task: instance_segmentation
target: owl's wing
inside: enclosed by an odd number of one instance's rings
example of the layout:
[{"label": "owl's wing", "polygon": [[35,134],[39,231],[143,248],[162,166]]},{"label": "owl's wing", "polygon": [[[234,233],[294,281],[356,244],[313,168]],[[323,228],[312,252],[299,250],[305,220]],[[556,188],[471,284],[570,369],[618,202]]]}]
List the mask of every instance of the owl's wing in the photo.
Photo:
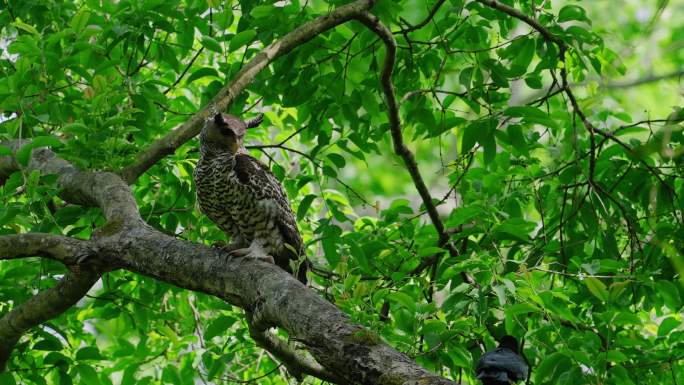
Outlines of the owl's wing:
[{"label": "owl's wing", "polygon": [[273,174],[266,165],[249,155],[245,154],[236,154],[235,161],[234,171],[240,183],[248,187],[257,199],[274,208],[275,216],[274,220],[278,229],[286,243],[290,245],[295,251],[290,259],[296,259],[303,251],[303,243],[297,227],[296,221],[286,194],[280,182]]}]

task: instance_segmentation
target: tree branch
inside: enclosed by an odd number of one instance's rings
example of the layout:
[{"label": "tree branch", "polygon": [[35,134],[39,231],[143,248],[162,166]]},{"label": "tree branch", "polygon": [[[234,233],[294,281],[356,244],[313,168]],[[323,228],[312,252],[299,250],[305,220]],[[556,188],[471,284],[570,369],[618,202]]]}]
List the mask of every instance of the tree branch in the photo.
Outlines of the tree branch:
[{"label": "tree branch", "polygon": [[59,235],[42,233],[25,233],[27,234],[7,235],[0,238],[0,259],[12,259],[30,257],[40,255],[59,261],[68,266],[75,266],[80,260],[94,254],[89,242]]},{"label": "tree branch", "polygon": [[684,77],[684,70],[678,70],[658,75],[654,74],[641,78],[630,80],[616,81],[605,83],[602,87],[609,89],[621,89],[635,87],[664,80],[666,80]]},{"label": "tree branch", "polygon": [[374,4],[375,0],[358,0],[352,3],[342,6],[299,27],[266,47],[260,52],[238,72],[233,80],[219,91],[209,104],[199,111],[183,124],[156,141],[146,149],[139,153],[133,162],[121,170],[120,174],[125,181],[130,184],[160,159],[172,153],[183,144],[198,134],[207,117],[215,110],[220,111],[226,110],[243,89],[253,80],[260,71],[275,60],[318,35],[334,27],[352,19],[361,12],[369,8]]},{"label": "tree branch", "polygon": [[565,46],[565,42],[560,38],[549,31],[547,28],[531,17],[512,7],[495,0],[476,0],[476,1],[489,7],[498,10],[522,21],[537,31],[547,40],[555,43],[561,46]]},{"label": "tree branch", "polygon": [[[382,39],[386,48],[385,59],[381,76],[381,83],[385,97],[388,110],[390,130],[395,152],[404,162],[417,190],[420,195],[439,238],[439,246],[448,250],[451,256],[455,257],[459,255],[458,250],[451,244],[450,239],[431,196],[419,170],[415,157],[405,144],[403,139],[397,101],[391,79],[394,67],[396,52],[396,42],[390,30],[375,16],[365,11],[357,18]],[[465,281],[471,283],[476,282],[464,272],[462,276]]]},{"label": "tree branch", "polygon": [[[388,383],[446,385],[454,383],[434,375],[385,343],[361,326],[350,321],[348,316],[307,288],[289,274],[276,266],[254,259],[233,259],[221,250],[176,239],[154,229],[141,220],[134,200],[126,182],[113,173],[80,172],[67,162],[57,158],[48,148],[34,149],[29,168],[56,172],[66,200],[98,204],[108,218],[108,223],[96,233],[91,241],[97,252],[95,262],[107,268],[122,268],[170,283],[182,288],[203,292],[220,298],[251,313],[257,310],[262,331],[271,326],[281,327],[294,339],[304,344],[317,362],[330,373],[335,373],[347,383],[375,385]],[[84,293],[83,285],[76,285],[82,290],[72,290],[74,294],[61,294],[66,301]],[[0,328],[0,333],[16,334],[13,323]],[[1,244],[8,244],[11,236],[0,236]],[[17,164],[0,157],[0,165]],[[121,205],[125,207],[117,212],[111,205]],[[0,167],[0,174],[14,170]]]}]

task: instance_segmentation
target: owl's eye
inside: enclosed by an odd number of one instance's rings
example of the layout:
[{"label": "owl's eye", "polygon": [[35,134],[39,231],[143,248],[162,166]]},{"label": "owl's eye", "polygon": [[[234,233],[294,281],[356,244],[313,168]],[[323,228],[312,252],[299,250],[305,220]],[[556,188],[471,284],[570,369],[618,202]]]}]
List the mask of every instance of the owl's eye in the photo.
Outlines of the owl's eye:
[{"label": "owl's eye", "polygon": [[227,124],[224,120],[222,115],[219,113],[218,113],[214,116],[214,120],[215,124],[220,125],[218,126],[227,125]]},{"label": "owl's eye", "polygon": [[233,130],[226,124],[225,123],[222,125],[218,125],[221,134],[229,136],[235,136],[235,134]]},{"label": "owl's eye", "polygon": [[226,135],[233,136],[235,135],[234,131],[230,128],[228,123],[224,120],[222,115],[217,113],[214,117],[214,122],[215,124],[218,128],[221,133],[221,134]]}]

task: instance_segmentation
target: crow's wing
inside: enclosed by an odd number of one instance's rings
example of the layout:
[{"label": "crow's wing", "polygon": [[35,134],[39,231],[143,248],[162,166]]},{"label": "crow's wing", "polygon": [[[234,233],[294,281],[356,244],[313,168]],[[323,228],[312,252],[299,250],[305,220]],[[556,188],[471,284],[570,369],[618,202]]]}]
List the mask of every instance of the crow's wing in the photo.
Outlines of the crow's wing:
[{"label": "crow's wing", "polygon": [[527,363],[516,353],[508,348],[500,347],[486,353],[479,359],[476,370],[479,379],[484,377],[500,379],[506,382],[509,378],[514,381],[526,380],[528,372]]}]

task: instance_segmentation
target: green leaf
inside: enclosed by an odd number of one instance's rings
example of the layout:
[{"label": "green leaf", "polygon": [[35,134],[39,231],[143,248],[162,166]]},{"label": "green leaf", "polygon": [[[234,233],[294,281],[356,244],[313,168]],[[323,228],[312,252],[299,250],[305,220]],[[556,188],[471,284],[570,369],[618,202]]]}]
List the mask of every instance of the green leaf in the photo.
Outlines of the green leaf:
[{"label": "green leaf", "polygon": [[481,217],[484,213],[482,207],[475,205],[470,205],[468,206],[455,208],[451,214],[446,222],[447,226],[454,228],[464,224],[476,218]]},{"label": "green leaf", "polygon": [[372,273],[373,269],[370,261],[363,249],[358,245],[358,242],[350,239],[348,243],[347,243],[350,248],[351,254],[354,259],[359,265],[363,272],[368,273]]},{"label": "green leaf", "polygon": [[175,49],[171,46],[159,45],[158,48],[161,58],[163,61],[170,65],[170,67],[176,71],[180,68],[180,63],[176,56],[177,54]]},{"label": "green leaf", "polygon": [[571,360],[565,355],[559,352],[555,352],[543,358],[536,370],[532,372],[535,376],[535,383],[550,383],[548,384],[558,383],[558,379],[561,374],[567,371],[567,370],[571,364]]},{"label": "green leaf", "polygon": [[80,9],[74,16],[70,22],[70,26],[74,31],[78,33],[82,31],[86,26],[89,20],[90,15],[90,11],[86,9]]},{"label": "green leaf", "polygon": [[231,52],[236,50],[249,43],[256,37],[257,33],[253,30],[246,30],[237,34],[230,40],[229,49]]},{"label": "green leaf", "polygon": [[89,346],[81,348],[77,351],[76,356],[76,360],[80,361],[85,360],[103,360],[104,358],[100,353],[98,347]]},{"label": "green leaf", "polygon": [[553,128],[557,129],[559,127],[557,122],[549,116],[549,114],[535,107],[525,106],[518,106],[514,107],[510,107],[505,110],[504,114],[511,117],[518,117],[522,118],[523,122],[534,124],[538,124],[542,125],[546,127]]},{"label": "green leaf", "polygon": [[335,226],[325,226],[323,233],[322,246],[324,251],[324,255],[330,266],[333,270],[338,265],[340,261],[340,257],[337,248],[337,244],[342,231],[339,227]]},{"label": "green leaf", "polygon": [[334,163],[338,168],[342,168],[344,167],[346,163],[345,159],[341,155],[333,153],[326,155],[326,157]]},{"label": "green leaf", "polygon": [[204,331],[204,339],[208,344],[212,338],[219,335],[225,335],[228,331],[231,326],[237,321],[234,317],[225,315],[221,315],[212,321],[209,325]]},{"label": "green leaf", "polygon": [[90,385],[95,385],[102,384],[98,376],[96,371],[93,367],[86,365],[81,364],[76,366],[77,371],[81,377],[82,383]]},{"label": "green leaf", "polygon": [[656,284],[657,291],[665,303],[665,305],[674,311],[679,311],[681,307],[681,300],[679,291],[676,286],[676,285],[669,281],[663,280],[659,280]]},{"label": "green leaf", "polygon": [[609,299],[609,293],[607,289],[605,284],[598,279],[592,277],[588,277],[584,279],[584,283],[592,294],[597,298],[603,302],[607,302]]},{"label": "green leaf", "polygon": [[332,178],[337,178],[337,172],[331,167],[327,165],[325,165],[322,167],[322,171],[325,176]]},{"label": "green leaf", "polygon": [[58,372],[59,380],[59,385],[73,385],[73,381],[71,377],[67,372],[63,370],[59,370]]},{"label": "green leaf", "polygon": [[13,153],[10,148],[2,145],[0,145],[0,156],[12,156],[13,154]]},{"label": "green leaf", "polygon": [[531,304],[527,303],[519,303],[507,307],[505,310],[506,314],[511,316],[516,315],[531,313],[535,313],[539,311],[539,308]]},{"label": "green leaf", "polygon": [[58,339],[56,338],[52,338],[48,339],[44,339],[40,341],[33,345],[33,349],[35,350],[54,351],[58,351],[62,349],[62,345]]},{"label": "green leaf", "polygon": [[634,383],[631,378],[630,378],[633,372],[631,370],[629,371],[622,366],[618,364],[611,367],[610,371],[611,375],[616,379],[615,383],[622,385],[633,385]]},{"label": "green leaf", "polygon": [[682,325],[682,322],[674,317],[669,317],[664,319],[661,323],[658,328],[658,336],[661,337],[667,336],[671,332]]},{"label": "green leaf", "polygon": [[305,217],[308,210],[312,203],[316,197],[316,195],[312,194],[307,194],[309,195],[305,196],[299,204],[299,206],[297,210],[297,220],[299,221],[303,219]]},{"label": "green leaf", "polygon": [[175,364],[171,363],[164,368],[162,372],[162,382],[169,384],[182,384],[179,371]]},{"label": "green leaf", "polygon": [[526,38],[522,40],[524,42],[522,46],[515,57],[514,63],[522,67],[526,72],[529,65],[533,59],[536,51],[536,45],[533,39]]},{"label": "green leaf", "polygon": [[451,345],[448,349],[448,353],[454,365],[458,367],[469,369],[472,367],[473,358],[470,352],[464,348],[459,346]]},{"label": "green leaf", "polygon": [[47,147],[51,147],[58,148],[63,146],[62,142],[58,138],[51,136],[41,136],[33,138],[31,144],[34,148]]},{"label": "green leaf", "polygon": [[412,313],[416,313],[416,305],[415,301],[412,297],[407,294],[400,292],[389,293],[388,298],[400,304]]},{"label": "green leaf", "polygon": [[218,73],[215,69],[208,67],[202,67],[191,74],[186,81],[186,84],[189,84],[198,79],[209,76],[216,77],[220,77]]},{"label": "green leaf", "polygon": [[542,80],[540,76],[530,75],[532,76],[528,76],[524,79],[527,86],[533,89],[539,89],[543,88],[543,85]]},{"label": "green leaf", "polygon": [[260,5],[255,7],[251,10],[250,15],[256,19],[258,19],[265,18],[270,16],[275,12],[279,12],[276,8],[270,5]]},{"label": "green leaf", "polygon": [[43,364],[48,365],[53,365],[63,367],[66,369],[72,360],[64,355],[55,351],[51,351],[53,352],[48,353],[43,360]]},{"label": "green leaf", "polygon": [[466,153],[470,151],[475,145],[483,137],[484,133],[481,125],[474,123],[465,127],[462,140],[461,151],[462,153]]},{"label": "green leaf", "polygon": [[424,247],[419,249],[418,252],[418,256],[422,258],[423,257],[435,254],[440,254],[446,252],[446,250],[440,247],[428,246],[429,247]]},{"label": "green leaf", "polygon": [[529,234],[533,231],[536,225],[535,223],[526,221],[521,218],[511,218],[493,228],[493,233],[500,239],[511,239],[526,243],[530,242],[530,238]]},{"label": "green leaf", "polygon": [[222,53],[223,51],[221,44],[213,38],[209,36],[202,36],[201,41],[202,46],[203,46],[209,50],[219,53]]},{"label": "green leaf", "polygon": [[17,18],[11,25],[19,29],[23,30],[32,34],[36,36],[40,36],[40,34],[38,30],[33,26],[23,22],[21,19]]},{"label": "green leaf", "polygon": [[616,363],[628,361],[628,357],[623,353],[618,350],[609,350],[607,353],[607,359],[608,361]]},{"label": "green leaf", "polygon": [[574,20],[583,21],[587,21],[589,20],[586,15],[586,11],[578,5],[571,4],[569,5],[565,5],[559,12],[557,22],[564,22]]},{"label": "green leaf", "polygon": [[12,373],[10,372],[2,372],[4,373],[0,373],[0,385],[15,385],[17,384]]}]

